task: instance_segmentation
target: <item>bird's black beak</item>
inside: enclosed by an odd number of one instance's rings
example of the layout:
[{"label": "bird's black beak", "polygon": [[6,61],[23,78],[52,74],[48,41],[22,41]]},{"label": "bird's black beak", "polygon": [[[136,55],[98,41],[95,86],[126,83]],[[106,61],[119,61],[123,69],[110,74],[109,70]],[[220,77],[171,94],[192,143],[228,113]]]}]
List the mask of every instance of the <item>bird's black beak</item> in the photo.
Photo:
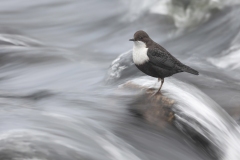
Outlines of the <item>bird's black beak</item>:
[{"label": "bird's black beak", "polygon": [[136,41],[133,39],[129,39],[129,41]]}]

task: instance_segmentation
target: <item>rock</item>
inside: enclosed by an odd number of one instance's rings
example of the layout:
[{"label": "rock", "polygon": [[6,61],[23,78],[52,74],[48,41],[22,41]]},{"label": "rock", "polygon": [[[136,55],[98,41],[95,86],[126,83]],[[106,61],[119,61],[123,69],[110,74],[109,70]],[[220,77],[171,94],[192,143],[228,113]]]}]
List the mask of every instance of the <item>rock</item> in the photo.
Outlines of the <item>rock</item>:
[{"label": "rock", "polygon": [[138,90],[144,90],[142,94],[137,96],[131,103],[130,106],[132,112],[142,117],[151,124],[158,126],[163,127],[170,122],[175,127],[193,141],[197,145],[205,149],[213,159],[240,159],[239,149],[240,137],[239,139],[240,132],[239,127],[235,120],[220,106],[200,90],[193,85],[181,81],[171,77],[166,80],[160,94],[152,96],[157,90],[160,84],[156,79],[148,76],[144,76],[130,80],[119,87],[134,88]]},{"label": "rock", "polygon": [[172,109],[172,107],[175,103],[176,102],[172,99],[160,93],[156,94],[155,95],[156,89],[147,89],[142,86],[129,82],[130,83],[126,83],[120,87],[128,88],[143,89],[145,90],[143,94],[137,96],[130,104],[131,107],[130,110],[134,115],[141,117],[147,121],[151,124],[161,127],[165,126],[168,123],[172,123],[174,120],[174,113]]}]

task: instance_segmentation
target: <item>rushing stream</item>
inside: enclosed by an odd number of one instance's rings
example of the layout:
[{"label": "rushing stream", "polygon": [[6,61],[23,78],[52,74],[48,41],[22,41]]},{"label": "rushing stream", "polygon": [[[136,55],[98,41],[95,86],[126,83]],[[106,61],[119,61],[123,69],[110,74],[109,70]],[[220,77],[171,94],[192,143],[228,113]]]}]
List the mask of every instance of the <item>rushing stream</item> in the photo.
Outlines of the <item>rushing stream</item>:
[{"label": "rushing stream", "polygon": [[[240,160],[240,15],[240,0],[234,0],[65,0],[43,0],[39,1],[23,0],[2,0],[0,7],[0,122],[0,160]],[[200,72],[199,76],[183,73],[165,79],[165,83],[162,89],[162,94],[178,102],[174,105],[175,119],[173,125],[168,125],[163,128],[159,128],[133,115],[129,109],[135,100],[143,95],[144,90],[123,88],[119,86],[129,81],[144,87],[159,87],[156,79],[144,76],[133,64],[131,56],[132,42],[127,41],[133,36],[134,32],[141,29],[145,31],[157,42],[161,44],[177,58]],[[198,135],[207,145],[197,142],[194,136]]]}]

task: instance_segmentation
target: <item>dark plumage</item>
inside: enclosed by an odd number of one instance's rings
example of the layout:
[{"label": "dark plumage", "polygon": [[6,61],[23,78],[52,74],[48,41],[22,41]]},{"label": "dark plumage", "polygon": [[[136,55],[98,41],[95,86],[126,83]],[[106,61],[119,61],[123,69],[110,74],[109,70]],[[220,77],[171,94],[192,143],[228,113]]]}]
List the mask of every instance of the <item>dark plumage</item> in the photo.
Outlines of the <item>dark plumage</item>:
[{"label": "dark plumage", "polygon": [[142,31],[138,31],[134,34],[134,38],[129,41],[134,41],[133,56],[133,60],[138,69],[139,69],[146,74],[150,76],[158,78],[158,81],[161,80],[161,85],[158,91],[156,92],[159,92],[164,82],[164,78],[180,72],[186,72],[197,75],[199,74],[198,71],[197,71],[182,63],[173,56],[164,48],[160,45],[155,42],[150,38],[146,32]]}]

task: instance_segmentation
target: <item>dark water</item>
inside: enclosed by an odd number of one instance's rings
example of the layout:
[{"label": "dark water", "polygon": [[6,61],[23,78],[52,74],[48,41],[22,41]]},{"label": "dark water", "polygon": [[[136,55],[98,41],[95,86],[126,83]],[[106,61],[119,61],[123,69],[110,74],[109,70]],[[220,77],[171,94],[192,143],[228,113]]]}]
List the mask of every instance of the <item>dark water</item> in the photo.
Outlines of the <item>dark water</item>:
[{"label": "dark water", "polygon": [[[214,159],[229,160],[238,160],[240,156],[240,130],[238,125],[240,112],[240,15],[240,7],[238,1],[196,0],[167,1],[149,0],[90,0],[86,1],[50,0],[33,1],[27,0],[2,0],[0,7],[0,106],[0,160],[160,160],[210,160]],[[143,77],[137,78],[142,75],[131,63],[131,53],[132,43],[128,41],[139,28],[147,31],[153,39],[160,43],[183,62],[198,70],[201,74],[197,77],[184,73],[165,80],[163,88],[164,94],[176,100],[179,104],[175,106],[176,116],[175,127],[170,125],[162,129],[157,128],[134,116],[129,112],[129,107],[142,93],[141,91],[122,89],[118,86],[131,79],[136,84],[149,86],[154,85],[156,80]],[[210,149],[192,140],[187,128],[203,136],[212,145]],[[118,56],[126,52],[121,58],[114,61]]]}]

